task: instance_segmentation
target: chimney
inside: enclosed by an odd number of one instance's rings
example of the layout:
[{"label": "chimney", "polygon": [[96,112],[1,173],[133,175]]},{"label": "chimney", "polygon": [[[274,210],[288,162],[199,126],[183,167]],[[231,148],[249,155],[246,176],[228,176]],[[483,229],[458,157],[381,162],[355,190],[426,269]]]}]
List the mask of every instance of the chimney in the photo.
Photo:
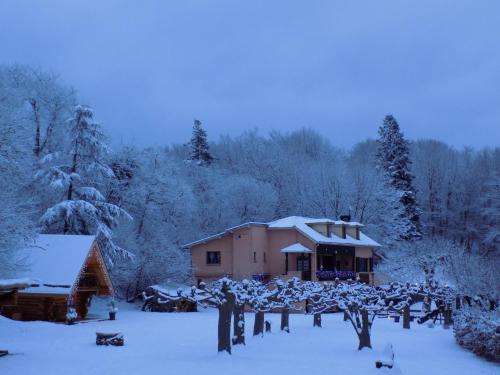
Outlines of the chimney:
[{"label": "chimney", "polygon": [[340,215],[340,217],[339,217],[341,221],[350,222],[351,220],[351,216],[349,215]]}]

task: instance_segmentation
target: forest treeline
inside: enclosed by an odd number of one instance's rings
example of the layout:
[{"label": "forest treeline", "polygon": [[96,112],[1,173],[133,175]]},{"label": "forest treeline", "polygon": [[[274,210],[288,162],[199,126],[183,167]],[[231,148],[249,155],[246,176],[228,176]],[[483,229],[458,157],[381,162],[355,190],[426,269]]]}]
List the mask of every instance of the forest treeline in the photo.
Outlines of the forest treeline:
[{"label": "forest treeline", "polygon": [[[56,76],[25,66],[2,66],[0,73],[0,276],[11,277],[23,265],[15,251],[37,232],[99,234],[106,245],[108,262],[112,265],[113,281],[123,292],[134,293],[152,284],[171,281],[184,282],[190,277],[190,258],[181,245],[247,221],[267,221],[291,215],[337,218],[344,214],[364,224],[366,233],[383,245],[382,254],[397,245],[406,229],[399,206],[402,190],[387,184],[387,172],[380,163],[380,140],[364,140],[349,149],[332,144],[327,137],[308,128],[286,133],[275,131],[264,134],[256,130],[247,131],[235,137],[208,138],[201,122],[195,121],[192,139],[183,144],[173,144],[166,138],[163,146],[140,148],[133,145],[118,145],[105,132],[106,124],[99,125],[99,114],[79,102],[77,92]],[[497,259],[500,240],[500,148],[457,149],[437,140],[424,139],[407,142],[407,172],[411,174],[411,195],[416,199],[411,209],[416,218],[418,212],[418,234],[428,239],[444,238],[471,252],[486,258]]]}]

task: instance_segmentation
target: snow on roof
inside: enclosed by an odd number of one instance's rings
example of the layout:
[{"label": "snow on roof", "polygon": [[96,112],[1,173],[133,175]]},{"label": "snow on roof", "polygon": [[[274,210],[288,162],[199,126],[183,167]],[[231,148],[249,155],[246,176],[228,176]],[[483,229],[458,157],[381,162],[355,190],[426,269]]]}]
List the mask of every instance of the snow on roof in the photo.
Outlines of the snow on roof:
[{"label": "snow on roof", "polygon": [[360,226],[360,223],[352,222],[334,221],[326,218],[320,219],[311,218],[296,216],[291,216],[289,217],[277,220],[268,224],[268,228],[273,229],[289,229],[293,228],[299,231],[314,242],[322,244],[332,244],[357,246],[380,247],[380,244],[370,238],[360,231],[360,239],[358,240],[348,235],[344,238],[335,235],[331,232],[330,237],[326,236],[312,228],[309,224],[329,223],[338,225],[339,224],[343,224],[353,226]]},{"label": "snow on roof", "polygon": [[26,277],[32,280],[32,284],[40,284],[39,288],[34,286],[23,291],[24,292],[39,293],[48,293],[49,290],[56,294],[68,294],[76,280],[84,263],[96,236],[88,235],[61,235],[43,234],[38,236],[33,242],[27,245],[21,252],[27,259],[27,271],[22,272],[21,277]]},{"label": "snow on roof", "polygon": [[71,290],[71,287],[56,287],[44,285],[40,285],[38,286],[32,286],[28,288],[21,290],[20,293],[27,294],[46,294],[65,295],[70,294]]},{"label": "snow on roof", "polygon": [[312,253],[312,250],[303,245],[299,243],[295,243],[295,244],[290,245],[280,250],[281,253]]},{"label": "snow on roof", "polygon": [[0,290],[18,289],[22,289],[28,287],[33,282],[28,278],[20,278],[16,279],[0,279]]}]

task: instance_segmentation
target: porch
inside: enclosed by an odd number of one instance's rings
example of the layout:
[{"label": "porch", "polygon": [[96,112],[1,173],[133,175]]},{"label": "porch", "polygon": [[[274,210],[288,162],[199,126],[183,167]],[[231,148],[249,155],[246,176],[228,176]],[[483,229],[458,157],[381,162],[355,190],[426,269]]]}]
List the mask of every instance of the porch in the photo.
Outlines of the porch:
[{"label": "porch", "polygon": [[282,249],[281,252],[285,254],[285,275],[289,277],[297,277],[304,281],[309,281],[313,280],[322,281],[327,281],[356,279],[358,276],[363,283],[373,284],[373,261],[371,255],[364,251],[360,251],[356,252],[356,248],[352,246],[328,245],[321,244],[317,245],[314,252],[300,243],[296,243]]}]

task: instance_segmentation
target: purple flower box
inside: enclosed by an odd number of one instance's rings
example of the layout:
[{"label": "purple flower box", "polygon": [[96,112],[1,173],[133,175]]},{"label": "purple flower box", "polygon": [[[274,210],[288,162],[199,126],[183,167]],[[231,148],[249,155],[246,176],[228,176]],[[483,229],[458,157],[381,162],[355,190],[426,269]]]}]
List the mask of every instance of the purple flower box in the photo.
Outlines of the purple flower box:
[{"label": "purple flower box", "polygon": [[265,278],[265,275],[263,274],[253,274],[252,277],[253,280],[263,282]]},{"label": "purple flower box", "polygon": [[318,270],[320,271],[316,271],[316,275],[319,280],[335,280],[336,278],[343,279],[356,279],[356,273],[353,271],[344,271],[324,270]]}]

